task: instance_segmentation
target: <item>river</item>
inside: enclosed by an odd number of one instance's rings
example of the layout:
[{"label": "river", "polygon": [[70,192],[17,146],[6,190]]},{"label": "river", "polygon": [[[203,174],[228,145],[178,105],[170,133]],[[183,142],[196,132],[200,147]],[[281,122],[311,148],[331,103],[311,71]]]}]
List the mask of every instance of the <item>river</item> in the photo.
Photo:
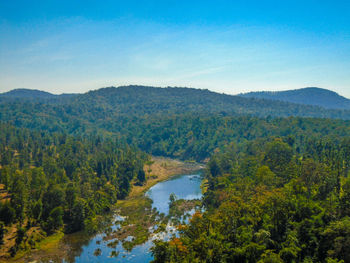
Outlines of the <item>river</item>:
[{"label": "river", "polygon": [[[153,244],[152,240],[148,240],[146,243],[134,247],[130,253],[123,248],[121,241],[115,248],[112,248],[107,245],[110,241],[104,241],[103,239],[106,235],[103,231],[102,232],[92,237],[88,236],[83,233],[77,233],[66,240],[66,245],[69,249],[64,258],[52,258],[43,262],[65,262],[69,263],[102,262],[120,262],[143,263],[152,261],[152,256],[149,249]],[[173,177],[169,180],[157,183],[146,192],[146,195],[153,200],[152,206],[157,209],[160,213],[168,214],[169,210],[169,196],[173,193],[180,199],[192,200],[193,199],[200,199],[202,195],[200,186],[201,182],[201,177],[199,172],[197,173],[180,175]],[[114,257],[111,257],[111,251],[118,251],[118,256]],[[114,223],[111,227],[112,232],[120,226]],[[117,214],[114,219],[120,219]],[[99,255],[95,255],[98,249]]]}]

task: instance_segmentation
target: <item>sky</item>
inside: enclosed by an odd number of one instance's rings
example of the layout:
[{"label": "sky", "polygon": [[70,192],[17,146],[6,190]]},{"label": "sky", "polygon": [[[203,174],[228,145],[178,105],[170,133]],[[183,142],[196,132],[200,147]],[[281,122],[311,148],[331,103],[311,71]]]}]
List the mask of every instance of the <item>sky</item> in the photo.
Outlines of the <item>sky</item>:
[{"label": "sky", "polygon": [[38,89],[56,93],[80,93],[103,87],[136,84],[140,85],[192,87],[230,94],[252,91],[297,89],[310,86],[330,89],[350,99],[350,1],[297,0],[261,1],[225,1],[221,0],[211,1],[129,0],[125,1],[57,0],[0,0],[0,92],[21,88]]}]

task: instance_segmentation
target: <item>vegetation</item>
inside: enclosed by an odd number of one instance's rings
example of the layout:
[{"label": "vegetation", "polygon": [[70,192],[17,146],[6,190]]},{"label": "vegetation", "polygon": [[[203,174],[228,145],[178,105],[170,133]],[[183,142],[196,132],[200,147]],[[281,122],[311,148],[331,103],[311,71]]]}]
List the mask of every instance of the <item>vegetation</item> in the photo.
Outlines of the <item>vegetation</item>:
[{"label": "vegetation", "polygon": [[207,116],[191,114],[183,115],[157,116],[147,116],[140,118],[134,118],[130,117],[121,122],[111,123],[111,130],[118,130],[120,135],[124,137],[128,143],[136,146],[143,151],[156,155],[165,156],[187,160],[191,160],[202,161],[208,158],[214,152],[228,144],[233,142],[239,147],[248,141],[260,138],[264,138],[272,136],[278,136],[289,137],[288,140],[293,141],[297,151],[303,151],[306,140],[313,138],[323,137],[327,137],[331,140],[338,140],[339,137],[350,136],[350,122],[340,120],[305,118],[294,117],[284,118],[261,118],[245,116],[235,117],[212,115]]},{"label": "vegetation", "polygon": [[[0,120],[10,122],[17,127],[24,127],[43,131],[66,133],[78,136],[85,134],[93,134],[123,141],[153,155],[200,161],[207,159],[217,148],[221,148],[229,142],[241,143],[250,140],[271,136],[293,136],[299,147],[303,147],[304,140],[312,136],[318,137],[327,135],[336,137],[349,135],[349,121],[329,119],[292,117],[286,118],[277,118],[277,116],[306,116],[339,118],[350,119],[350,111],[327,110],[323,108],[279,102],[251,99],[219,94],[205,90],[178,88],[160,88],[137,86],[106,88],[78,95],[64,96],[56,100],[44,100],[39,98],[47,95],[37,96],[37,101],[29,100],[22,97],[17,99],[3,95],[0,99]],[[140,183],[142,184],[142,174],[140,174]]]},{"label": "vegetation", "polygon": [[337,142],[325,140],[308,140],[303,152],[296,151],[296,145],[286,139],[272,138],[268,139],[248,142],[243,151],[239,150],[232,144],[212,157],[208,164],[206,176],[208,186],[203,201],[206,212],[197,211],[188,224],[179,228],[180,236],[174,237],[169,241],[158,241],[152,250],[155,258],[153,262],[346,262],[350,262],[349,254],[350,214],[349,204],[350,190],[349,170],[350,166],[350,138],[345,138]]},{"label": "vegetation", "polygon": [[294,103],[310,105],[315,105],[320,106],[325,108],[336,109],[350,109],[350,100],[341,96],[335,92],[329,90],[312,87],[308,88],[295,90],[268,92],[264,91],[260,92],[251,92],[243,94],[240,94],[240,96],[248,98],[254,98],[263,99],[276,100]]},{"label": "vegetation", "polygon": [[265,100],[220,94],[204,90],[184,88],[159,88],[139,86],[118,87],[120,88],[109,87],[78,95],[60,96],[56,99],[39,99],[43,96],[37,96],[36,100],[26,98],[31,96],[18,97],[0,96],[0,121],[11,122],[17,126],[57,132],[68,132],[72,134],[77,134],[88,131],[94,133],[100,129],[118,134],[119,122],[122,126],[133,120],[133,118],[159,115],[163,116],[201,113],[204,116],[212,115],[235,116],[249,115],[260,117],[283,117],[294,116],[327,118],[350,119],[350,111],[344,110],[332,110],[314,106],[296,104],[278,101]]},{"label": "vegetation", "polygon": [[41,228],[48,235],[61,230],[67,233],[78,231],[87,227],[89,231],[95,231],[97,223],[95,217],[100,214],[108,212],[118,199],[122,199],[127,196],[131,188],[131,182],[143,169],[143,163],[148,160],[147,155],[118,142],[110,140],[104,140],[99,137],[75,138],[62,134],[51,134],[44,132],[33,132],[23,129],[18,129],[6,124],[0,124],[0,182],[8,192],[9,198],[0,203],[0,209],[1,233],[4,233],[4,226],[17,226],[16,243],[11,248],[11,255],[16,253],[22,242],[29,241],[31,237],[25,233],[30,233],[37,227]]},{"label": "vegetation", "polygon": [[175,223],[181,223],[183,213],[194,208],[199,208],[188,224],[178,226],[179,235],[167,241],[158,241],[152,250],[155,262],[343,262],[349,262],[350,210],[350,120],[350,110],[330,110],[319,107],[300,105],[285,102],[243,98],[194,89],[130,86],[115,88],[107,88],[82,94],[57,96],[37,91],[33,93],[19,90],[0,96],[0,141],[0,257],[6,253],[14,256],[30,249],[46,247],[48,242],[54,242],[65,234],[83,230],[96,232],[100,216],[116,207],[129,216],[121,224],[121,229],[108,234],[107,238],[119,238],[109,243],[113,248],[121,241],[124,248],[129,249],[146,241],[150,235],[149,229],[157,223],[159,232],[164,229],[169,218],[151,210],[151,201],[142,196],[146,189],[169,176],[165,171],[180,172],[175,161],[152,162],[147,154],[188,160],[186,169],[192,169],[194,160],[207,162],[203,200],[178,200],[172,195],[170,202],[170,215]]},{"label": "vegetation", "polygon": [[[139,184],[137,180],[130,194],[125,200],[121,200],[117,203],[116,208],[118,214],[122,216],[123,220],[118,222],[120,225],[119,229],[107,234],[105,238],[107,240],[115,240],[108,244],[112,247],[117,245],[119,241],[122,242],[123,247],[127,250],[132,250],[134,246],[142,244],[147,241],[152,234],[162,229],[162,226],[166,226],[168,219],[164,214],[160,214],[156,209],[152,209],[152,200],[143,193],[157,182],[164,180],[174,175],[189,172],[197,171],[201,166],[195,163],[186,163],[164,158],[155,158],[151,161],[148,161],[145,167],[148,168],[147,183],[141,186]],[[154,229],[156,225],[159,226],[155,232]],[[127,241],[128,237],[132,237],[133,238]],[[198,199],[196,204],[201,203]],[[175,213],[171,216],[175,216]]]},{"label": "vegetation", "polygon": [[201,207],[201,202],[199,199],[187,200],[181,199],[177,199],[175,195],[171,194],[169,200],[169,213],[168,218],[171,219],[172,223],[175,224],[181,224],[184,219],[186,219],[191,216],[190,212],[193,210],[198,209]]}]

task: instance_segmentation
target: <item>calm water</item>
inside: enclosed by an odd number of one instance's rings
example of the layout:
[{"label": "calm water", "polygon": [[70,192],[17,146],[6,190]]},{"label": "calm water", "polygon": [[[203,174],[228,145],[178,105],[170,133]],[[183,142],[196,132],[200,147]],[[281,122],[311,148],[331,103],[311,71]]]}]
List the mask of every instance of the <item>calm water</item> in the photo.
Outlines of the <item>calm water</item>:
[{"label": "calm water", "polygon": [[196,174],[192,175],[183,175],[175,177],[167,181],[162,182],[155,185],[146,193],[153,201],[153,205],[152,206],[156,208],[160,213],[168,214],[169,210],[169,198],[170,194],[174,193],[178,199],[184,199],[189,200],[196,199],[200,199],[202,195],[200,186],[201,182],[200,174]]},{"label": "calm water", "polygon": [[[115,249],[107,247],[107,244],[112,241],[103,241],[103,237],[106,234],[99,234],[89,240],[85,240],[84,243],[80,241],[75,241],[76,244],[72,244],[72,255],[65,262],[74,262],[78,263],[89,262],[121,262],[144,263],[152,260],[152,256],[149,249],[153,244],[151,240],[142,245],[136,247],[130,252],[125,251],[122,246],[121,241]],[[169,198],[170,194],[174,193],[178,199],[188,199],[186,200],[201,198],[201,191],[200,186],[201,182],[201,178],[199,173],[195,174],[177,176],[167,181],[161,182],[155,185],[146,193],[153,201],[153,206],[161,213],[167,214],[169,209]],[[111,251],[119,251],[120,253],[116,258],[110,257]],[[101,253],[98,257],[94,255],[94,251],[99,248],[101,249]],[[112,229],[115,229],[119,226],[113,225]],[[80,238],[84,241],[84,236]]]},{"label": "calm water", "polygon": [[[75,257],[68,261],[63,262],[74,262],[78,263],[91,262],[131,262],[138,263],[149,262],[153,259],[149,249],[153,244],[151,240],[142,245],[134,247],[134,249],[130,252],[125,251],[120,241],[118,246],[114,249],[107,246],[110,241],[103,241],[102,239],[104,235],[98,235],[89,241],[90,242],[86,246],[82,247],[82,251],[80,255]],[[121,253],[116,257],[110,257],[110,253],[115,250]],[[102,249],[101,250],[101,255],[97,256],[94,255],[94,251],[98,248]],[[101,241],[101,244],[96,244],[96,241]]]}]

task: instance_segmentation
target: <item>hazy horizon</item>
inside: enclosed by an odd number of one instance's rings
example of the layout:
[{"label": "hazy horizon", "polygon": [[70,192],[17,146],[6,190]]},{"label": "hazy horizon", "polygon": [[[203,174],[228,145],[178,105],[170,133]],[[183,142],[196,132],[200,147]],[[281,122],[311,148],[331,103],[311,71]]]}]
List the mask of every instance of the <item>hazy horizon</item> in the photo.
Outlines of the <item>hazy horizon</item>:
[{"label": "hazy horizon", "polygon": [[21,88],[44,90],[55,94],[66,93],[81,93],[102,87],[128,85],[133,83],[150,86],[177,86],[211,90],[232,95],[253,91],[275,91],[297,89],[305,87],[318,87],[334,91],[345,97],[350,97],[350,15],[350,3],[346,1],[329,2],[311,1],[218,1],[214,3],[210,1],[102,1],[49,1],[23,1],[0,1],[0,92]]},{"label": "hazy horizon", "polygon": [[[22,89],[29,90],[35,90],[47,92],[55,95],[70,94],[83,94],[92,91],[94,91],[105,88],[109,88],[113,87],[116,88],[128,86],[141,86],[159,88],[192,88],[200,90],[208,90],[213,92],[221,93],[216,91],[209,89],[202,89],[194,87],[176,86],[156,86],[144,85],[134,84],[130,84],[128,85],[124,85],[116,86],[114,85],[106,87],[102,87],[94,89],[87,90],[83,92],[79,92],[61,93],[50,92],[50,91],[42,89],[28,89],[24,88]],[[233,96],[252,92],[273,92],[286,91],[299,90],[307,88],[318,88],[322,89],[324,88],[316,87],[303,87],[303,88],[287,90],[261,90],[251,91],[241,92],[233,94],[223,92],[220,94],[233,95]],[[5,91],[4,92],[0,91],[0,94],[8,92],[14,90],[20,90],[23,88],[20,88],[16,89],[12,89]],[[347,96],[345,96],[342,94],[335,91],[338,95],[350,100]],[[333,90],[328,89],[332,92]]]}]

